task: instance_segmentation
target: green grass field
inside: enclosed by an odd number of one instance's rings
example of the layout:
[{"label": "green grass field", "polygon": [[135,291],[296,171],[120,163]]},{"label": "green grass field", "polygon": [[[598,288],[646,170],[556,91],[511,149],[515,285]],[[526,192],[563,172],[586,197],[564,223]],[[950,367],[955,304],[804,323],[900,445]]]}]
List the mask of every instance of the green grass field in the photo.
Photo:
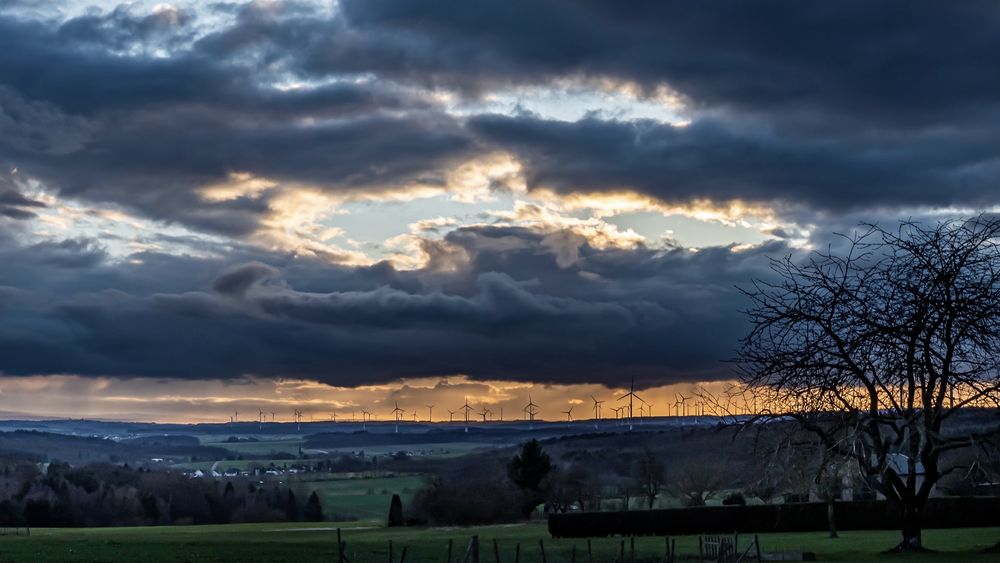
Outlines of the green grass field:
[{"label": "green grass field", "polygon": [[384,445],[360,447],[323,448],[322,450],[308,450],[314,452],[322,451],[329,453],[347,453],[359,451],[364,451],[366,455],[391,455],[401,451],[413,452],[419,456],[431,458],[451,458],[463,456],[476,450],[494,448],[493,444],[483,443],[448,442],[444,443],[420,444],[390,445]]},{"label": "green grass field", "polygon": [[399,494],[405,506],[410,502],[415,491],[423,485],[424,477],[417,475],[406,475],[368,478],[360,477],[351,478],[340,476],[336,477],[324,476],[317,477],[312,474],[308,474],[302,477],[290,480],[289,485],[303,498],[315,490],[320,498],[325,514],[363,519],[382,520],[386,518],[392,495]]},{"label": "green grass field", "polygon": [[[412,452],[416,455],[429,458],[451,458],[465,455],[479,449],[494,447],[493,444],[456,442],[450,443],[388,445],[315,449],[304,449],[302,452],[313,457],[336,453],[350,453],[362,451],[369,456],[380,456],[391,455],[401,451]],[[237,456],[247,455],[260,456],[279,453],[297,455],[304,441],[301,437],[285,437],[278,439],[253,442],[226,442],[224,438],[217,436],[206,437],[201,436],[202,445],[225,448]],[[181,469],[209,469],[216,460],[210,461],[176,463],[172,466]],[[242,467],[254,460],[241,460],[233,462],[223,460],[219,467]],[[257,461],[266,464],[272,460],[279,466],[283,463],[291,463],[292,460],[275,460],[266,459]]]},{"label": "green grass field", "polygon": [[[374,477],[366,473],[304,473],[278,476],[263,476],[259,478],[268,481],[279,481],[291,487],[303,500],[315,490],[320,498],[325,514],[346,518],[382,520],[387,517],[388,510],[393,494],[399,494],[406,507],[415,493],[424,483],[424,477],[417,475],[381,475]],[[254,463],[267,464],[268,460],[236,460],[219,462],[219,472],[232,467],[243,469]],[[195,462],[176,465],[173,467],[208,470],[215,462]],[[273,460],[276,466],[293,462],[288,460]]]},{"label": "green grass field", "polygon": [[[538,540],[544,539],[548,561],[554,563],[568,562],[570,550],[574,544],[581,555],[586,549],[586,540],[554,540],[548,537],[543,523],[461,529],[433,528],[385,529],[375,522],[346,523],[284,524],[248,524],[242,525],[88,529],[35,529],[30,537],[0,536],[0,561],[37,562],[135,562],[151,563],[171,561],[211,562],[234,561],[257,562],[285,562],[336,561],[336,526],[341,526],[348,553],[355,563],[384,562],[388,560],[388,541],[392,539],[397,560],[402,547],[408,547],[407,561],[418,563],[446,562],[448,539],[454,540],[454,558],[459,560],[472,534],[480,536],[484,561],[493,561],[492,542],[497,539],[502,562],[512,562],[515,545],[521,543],[521,562],[534,563],[541,561]],[[933,553],[901,556],[878,553],[896,543],[896,534],[892,532],[847,532],[838,540],[827,539],[823,533],[777,534],[761,535],[764,550],[806,550],[816,552],[819,561],[866,562],[975,562],[1000,561],[1000,555],[983,553],[983,549],[1000,539],[1000,529],[963,529],[959,530],[927,530],[924,541]],[[663,538],[636,538],[637,562],[659,561],[663,547]],[[595,562],[613,562],[619,549],[619,538],[593,539]],[[679,555],[695,554],[698,537],[679,537],[677,541]]]}]

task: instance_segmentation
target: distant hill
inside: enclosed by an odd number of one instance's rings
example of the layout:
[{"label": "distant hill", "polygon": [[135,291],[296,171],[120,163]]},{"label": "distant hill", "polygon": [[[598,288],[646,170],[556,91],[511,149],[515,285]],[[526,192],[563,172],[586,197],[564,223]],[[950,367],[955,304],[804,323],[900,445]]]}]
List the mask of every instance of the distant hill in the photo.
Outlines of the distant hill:
[{"label": "distant hill", "polygon": [[[408,432],[395,433],[377,432],[329,432],[313,434],[306,438],[305,448],[336,448],[376,446],[421,444],[463,443],[516,444],[533,438],[543,439],[567,435],[567,428],[558,426],[538,428],[533,430],[515,427],[496,426],[494,427],[470,427],[467,433],[463,428],[450,427],[441,429],[432,429],[421,433]],[[578,431],[590,432],[590,427],[581,426]]]},{"label": "distant hill", "polygon": [[201,446],[196,438],[185,436],[171,436],[149,437],[118,441],[103,438],[75,436],[28,430],[19,430],[11,432],[0,432],[0,455],[9,459],[26,459],[36,461],[63,461],[74,465],[96,462],[126,462],[137,463],[148,462],[151,458],[212,459],[222,459],[229,453],[221,448]]}]

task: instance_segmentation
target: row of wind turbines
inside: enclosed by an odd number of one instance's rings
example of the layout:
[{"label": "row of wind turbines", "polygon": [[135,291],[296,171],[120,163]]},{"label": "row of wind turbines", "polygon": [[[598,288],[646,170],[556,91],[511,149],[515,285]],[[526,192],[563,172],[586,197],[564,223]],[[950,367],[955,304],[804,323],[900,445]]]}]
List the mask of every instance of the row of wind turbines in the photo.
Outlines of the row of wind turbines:
[{"label": "row of wind turbines", "polygon": [[[640,422],[644,419],[652,417],[654,404],[645,400],[635,393],[634,378],[627,392],[615,400],[628,402],[610,409],[614,414],[614,421],[621,425],[627,424],[631,430],[636,419],[635,412],[636,402],[638,402],[638,418]],[[705,402],[691,400],[696,397],[676,393],[674,404],[668,406],[667,413],[669,417],[671,406],[675,417],[705,416]],[[455,423],[455,414],[461,414],[467,432],[471,421],[469,416],[481,417],[481,423],[494,422],[494,412],[489,405],[483,404],[479,412],[465,398],[465,403],[455,410],[447,410],[449,415],[448,422]],[[378,421],[377,415],[366,407],[352,410],[350,419],[340,418],[344,422],[361,423],[365,430],[368,423]],[[393,401],[394,408],[390,412],[397,434],[400,424],[410,421],[407,417],[408,411],[412,416],[412,422],[419,422],[417,410],[407,411],[399,406],[398,401]],[[528,401],[522,408],[523,421],[527,421],[532,428],[541,408],[528,394]],[[593,421],[596,430],[602,418],[602,405],[607,401],[598,399],[591,394],[590,398],[593,404]],[[276,412],[259,409],[256,420],[261,430],[267,421],[267,414],[271,415],[270,422],[276,423]],[[293,413],[292,420],[300,431],[304,413],[296,409]],[[566,422],[572,422],[575,405],[560,413],[566,415]],[[427,422],[433,422],[433,410],[436,405],[427,403]],[[230,423],[239,423],[239,412],[235,411],[229,418]],[[336,411],[330,413],[330,421],[338,423],[338,415]],[[504,422],[503,406],[499,410],[499,422]],[[359,409],[361,413],[360,419],[356,416]],[[309,420],[314,421],[311,414]]]}]

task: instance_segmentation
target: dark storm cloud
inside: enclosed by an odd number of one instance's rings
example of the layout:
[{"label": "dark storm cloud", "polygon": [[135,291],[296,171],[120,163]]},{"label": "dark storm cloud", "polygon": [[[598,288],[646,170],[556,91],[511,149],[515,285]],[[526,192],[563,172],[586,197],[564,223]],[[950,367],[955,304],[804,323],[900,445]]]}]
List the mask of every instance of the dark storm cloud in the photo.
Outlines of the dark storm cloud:
[{"label": "dark storm cloud", "polygon": [[46,207],[44,203],[28,198],[11,187],[6,187],[2,181],[0,181],[0,216],[4,216],[13,219],[25,220],[35,217],[38,209]]},{"label": "dark storm cloud", "polygon": [[[65,196],[123,207],[147,217],[232,237],[195,257],[143,252],[113,259],[100,242],[84,238],[59,242],[21,242],[21,230],[43,207],[13,186],[0,188],[0,371],[13,374],[65,373],[206,378],[258,375],[305,376],[344,385],[450,373],[540,381],[617,383],[632,375],[647,383],[726,377],[723,364],[744,328],[736,286],[761,273],[764,254],[788,251],[780,242],[736,253],[726,247],[699,250],[595,249],[575,234],[503,227],[463,228],[423,245],[431,260],[421,271],[398,271],[386,262],[367,267],[338,266],[245,245],[240,239],[260,228],[285,186],[300,183],[339,193],[438,184],[457,164],[498,149],[516,154],[531,187],[547,187],[563,193],[631,189],[668,201],[744,199],[814,213],[826,228],[875,207],[998,205],[1000,23],[995,3],[726,1],[707,7],[695,2],[477,2],[344,0],[332,17],[299,3],[217,5],[230,21],[206,33],[193,12],[142,14],[123,8],[60,22],[0,16],[0,164]],[[507,87],[607,81],[637,84],[648,94],[666,84],[688,103],[690,126],[594,118],[562,123],[530,114],[455,116],[421,87],[453,88],[469,99]],[[275,184],[229,200],[207,201],[199,190],[236,172],[252,173]]]},{"label": "dark storm cloud", "polygon": [[280,278],[280,273],[274,268],[258,261],[239,265],[225,272],[216,279],[213,284],[213,289],[220,294],[240,297],[244,296],[249,289],[259,284],[264,280],[271,278]]},{"label": "dark storm cloud", "polygon": [[478,136],[515,153],[523,165],[529,187],[548,187],[560,192],[603,191],[616,188],[637,190],[665,201],[717,200],[737,199],[781,203],[807,203],[812,209],[839,210],[877,206],[909,206],[988,205],[999,203],[1000,164],[995,147],[1000,145],[1000,132],[963,135],[946,132],[932,132],[895,139],[782,134],[764,129],[744,128],[713,120],[702,120],[681,128],[652,121],[621,122],[586,119],[575,122],[548,121],[530,117],[481,116],[472,118],[469,126]]},{"label": "dark storm cloud", "polygon": [[777,0],[750,3],[733,0],[713,3],[710,10],[700,3],[647,1],[623,3],[610,0],[567,1],[491,0],[473,3],[445,0],[414,3],[403,0],[346,0],[342,3],[345,33],[270,36],[299,49],[297,58],[311,71],[374,71],[408,80],[468,86],[472,90],[500,83],[537,83],[545,79],[577,75],[618,78],[651,88],[665,82],[699,105],[731,107],[778,113],[814,110],[883,123],[927,123],[960,115],[976,117],[984,106],[996,109],[1000,79],[993,67],[1000,50],[1000,7],[986,0],[957,3],[898,0],[874,3],[855,0],[826,4]]},{"label": "dark storm cloud", "polygon": [[[507,228],[468,228],[453,233],[442,243],[461,249],[469,259],[450,271],[397,271],[384,264],[368,268],[346,268],[259,254],[256,260],[239,263],[218,260],[148,256],[140,263],[114,267],[105,261],[72,263],[57,259],[65,248],[7,249],[5,259],[30,254],[36,258],[26,274],[0,273],[0,286],[20,294],[17,300],[5,300],[5,320],[0,331],[0,365],[10,374],[57,373],[205,378],[233,377],[248,373],[269,376],[303,376],[343,385],[388,381],[400,377],[466,373],[473,377],[562,382],[590,381],[612,383],[633,375],[646,383],[722,378],[728,373],[718,358],[727,356],[742,325],[731,317],[739,298],[731,285],[761,268],[761,249],[739,254],[723,247],[701,251],[597,250],[580,241],[578,262],[561,268],[544,242],[547,233]],[[213,272],[214,279],[193,275],[185,285],[176,271]],[[112,277],[120,280],[117,290],[103,289]],[[265,262],[274,259],[285,261],[281,268]]]},{"label": "dark storm cloud", "polygon": [[822,212],[869,206],[957,205],[986,206],[998,203],[996,146],[1000,143],[1000,76],[992,69],[1000,54],[1000,9],[993,2],[839,2],[833,5],[783,1],[716,3],[709,9],[692,2],[552,2],[494,1],[467,3],[443,0],[415,3],[398,0],[346,0],[332,19],[312,15],[282,17],[247,11],[233,26],[200,40],[198,49],[223,57],[257,56],[280,62],[308,77],[367,72],[404,83],[458,89],[473,97],[511,86],[546,86],[570,80],[610,79],[638,85],[650,93],[665,84],[685,98],[694,120],[691,128],[677,129],[663,124],[586,120],[570,123],[521,118],[472,117],[472,133],[516,154],[526,163],[530,182],[562,191],[632,189],[673,202],[704,198],[752,200]]},{"label": "dark storm cloud", "polygon": [[[690,2],[559,2],[345,1],[332,16],[301,3],[218,5],[232,21],[207,33],[193,31],[197,14],[170,10],[145,15],[126,7],[55,23],[0,17],[0,158],[70,195],[121,204],[148,216],[234,237],[253,232],[272,208],[270,191],[231,201],[206,202],[196,193],[199,186],[224,180],[230,172],[249,172],[282,182],[302,182],[332,190],[403,188],[415,182],[440,182],[445,170],[486,150],[509,150],[520,156],[531,184],[563,191],[633,189],[674,203],[707,198],[798,205],[819,212],[866,206],[956,205],[985,206],[997,203],[998,77],[992,66],[1000,55],[999,11],[993,3],[842,2],[832,6],[794,2],[722,2],[709,10]],[[467,125],[405,86],[443,86],[478,95],[506,85],[549,85],[570,79],[610,79],[654,89],[664,84],[679,92],[693,109],[693,125],[682,130],[665,124],[591,119],[567,124],[530,117],[473,116]],[[269,84],[293,78],[307,81],[304,87],[281,90]],[[151,55],[158,47],[170,56]]]},{"label": "dark storm cloud", "polygon": [[[54,155],[11,150],[15,163],[60,187],[63,194],[120,203],[153,218],[182,223],[195,229],[238,236],[253,231],[270,209],[270,200],[283,182],[305,183],[341,192],[404,187],[435,174],[440,168],[459,161],[473,150],[473,144],[450,120],[427,117],[358,116],[307,127],[292,126],[252,113],[237,117],[223,110],[194,107],[165,112],[108,118],[81,148],[68,154]],[[231,172],[247,172],[275,182],[273,189],[227,201],[207,202],[196,191],[206,185],[226,181]]]},{"label": "dark storm cloud", "polygon": [[123,3],[107,13],[91,13],[74,18],[61,25],[58,31],[58,38],[63,41],[83,45],[93,44],[118,51],[136,47],[149,49],[157,46],[170,47],[191,38],[190,34],[178,32],[194,20],[194,14],[180,9],[162,9],[150,14],[140,15],[133,13],[133,7]]},{"label": "dark storm cloud", "polygon": [[232,172],[248,172],[275,181],[305,183],[332,190],[405,188],[408,184],[438,177],[441,170],[473,154],[475,144],[454,119],[434,111],[419,97],[379,84],[339,83],[283,90],[260,84],[261,70],[242,60],[220,60],[185,49],[167,58],[111,52],[101,37],[113,28],[132,38],[148,25],[117,13],[79,18],[57,27],[0,16],[0,133],[0,163],[16,166],[67,195],[120,204],[156,219],[184,224],[194,229],[240,237],[254,231],[270,210],[273,190],[225,201],[208,202],[197,193],[204,185],[225,181]]}]

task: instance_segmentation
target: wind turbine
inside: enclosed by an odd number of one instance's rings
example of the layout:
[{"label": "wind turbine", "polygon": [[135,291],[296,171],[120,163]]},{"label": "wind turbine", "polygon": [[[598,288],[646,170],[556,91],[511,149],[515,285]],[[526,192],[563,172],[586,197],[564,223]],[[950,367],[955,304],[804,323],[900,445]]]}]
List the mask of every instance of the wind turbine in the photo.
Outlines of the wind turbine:
[{"label": "wind turbine", "polygon": [[448,410],[449,416],[449,422],[453,422],[453,417],[454,415],[457,411]]},{"label": "wind turbine", "polygon": [[632,377],[629,392],[618,398],[619,401],[626,399],[624,398],[629,398],[628,408],[629,428],[630,432],[633,428],[633,399],[638,399],[640,402],[645,403],[643,399],[634,393],[634,377]]},{"label": "wind turbine", "polygon": [[259,430],[262,430],[262,424],[264,420],[265,416],[265,412],[264,411],[259,409],[258,421],[259,425]]},{"label": "wind turbine", "polygon": [[686,401],[693,397],[687,397],[681,394],[680,393],[679,398],[681,405],[681,411],[683,416],[688,416],[688,411]]},{"label": "wind turbine", "polygon": [[272,416],[272,424],[275,420],[276,413],[273,411],[270,412],[270,413]]},{"label": "wind turbine", "polygon": [[331,418],[332,422],[336,423],[337,421],[337,415],[336,411],[335,411],[331,413]]},{"label": "wind turbine", "polygon": [[294,418],[297,425],[297,431],[301,431],[301,418],[303,414],[301,411],[295,410],[294,409],[293,414]]},{"label": "wind turbine", "polygon": [[468,433],[469,417],[469,412],[474,409],[468,404],[467,396],[464,405],[459,409],[464,411],[465,423],[465,432]]},{"label": "wind turbine", "polygon": [[398,407],[398,402],[394,400],[394,408],[391,412],[395,418],[395,433],[398,433],[399,426],[399,422],[403,413],[406,412]]},{"label": "wind turbine", "polygon": [[538,411],[539,406],[533,402],[531,397],[529,393],[529,402],[524,408],[529,420],[529,430],[534,428],[533,427],[534,418]]},{"label": "wind turbine", "polygon": [[238,411],[234,411],[234,415],[233,420],[234,423],[238,423]]},{"label": "wind turbine", "polygon": [[571,423],[572,419],[571,414],[574,407],[570,405],[570,408],[566,411],[561,411],[562,413],[567,415],[567,421]]},{"label": "wind turbine", "polygon": [[435,405],[431,404],[430,405],[426,405],[428,409],[429,414],[428,418],[428,422],[433,422],[432,411]]},{"label": "wind turbine", "polygon": [[362,415],[362,427],[363,431],[366,431],[366,423],[371,417],[371,412],[363,408],[361,409]]},{"label": "wind turbine", "polygon": [[600,401],[596,399],[592,394],[590,397],[594,404],[594,411],[595,421],[594,426],[596,431],[598,428],[598,423],[600,419],[601,409],[601,404],[605,401]]}]

